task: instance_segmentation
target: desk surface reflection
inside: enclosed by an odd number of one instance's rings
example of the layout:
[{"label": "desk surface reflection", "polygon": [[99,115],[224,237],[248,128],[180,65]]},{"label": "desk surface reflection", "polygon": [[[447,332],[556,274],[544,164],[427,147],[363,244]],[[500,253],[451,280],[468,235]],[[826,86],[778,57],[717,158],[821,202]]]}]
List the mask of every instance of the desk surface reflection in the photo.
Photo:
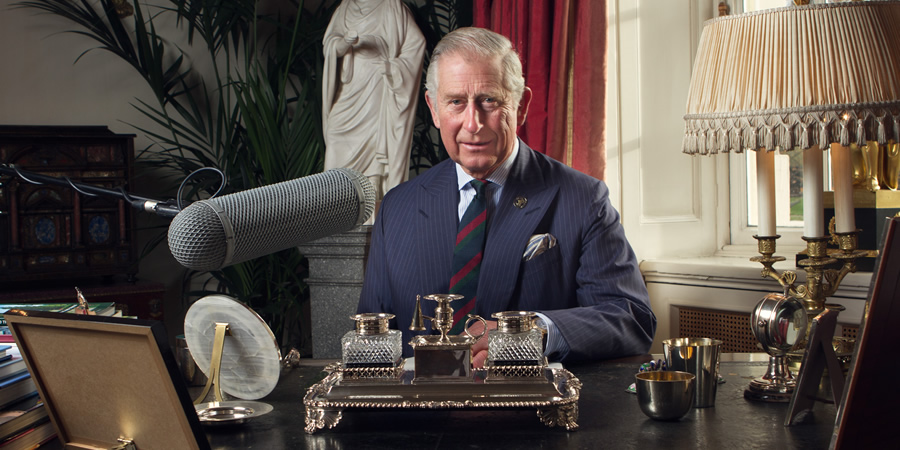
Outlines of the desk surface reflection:
[{"label": "desk surface reflection", "polygon": [[213,449],[243,449],[247,448],[284,449],[429,448],[435,449],[466,448],[508,449],[523,448],[563,449],[597,448],[827,448],[832,434],[835,416],[835,405],[818,402],[802,424],[791,427],[782,426],[789,405],[753,402],[743,399],[743,392],[751,379],[765,373],[766,359],[762,354],[724,354],[720,366],[720,372],[726,382],[719,386],[715,407],[692,410],[678,422],[660,422],[649,419],[640,411],[635,395],[626,392],[640,363],[650,360],[650,356],[600,363],[566,365],[567,369],[583,382],[579,404],[578,430],[569,432],[562,428],[550,428],[542,425],[533,409],[509,410],[344,410],[342,419],[334,429],[325,429],[310,435],[305,432],[305,410],[302,401],[307,388],[323,378],[324,361],[305,361],[301,367],[284,371],[276,389],[262,401],[272,405],[275,411],[242,425],[228,428],[207,428],[207,435]]}]

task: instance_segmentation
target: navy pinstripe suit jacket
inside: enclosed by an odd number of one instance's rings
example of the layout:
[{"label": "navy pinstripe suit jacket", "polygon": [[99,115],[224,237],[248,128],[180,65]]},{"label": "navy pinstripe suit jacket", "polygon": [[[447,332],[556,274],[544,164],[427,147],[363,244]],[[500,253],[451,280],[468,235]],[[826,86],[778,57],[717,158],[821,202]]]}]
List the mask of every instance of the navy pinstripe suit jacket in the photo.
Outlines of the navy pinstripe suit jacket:
[{"label": "navy pinstripe suit jacket", "polygon": [[[605,359],[647,352],[654,336],[656,320],[650,308],[649,297],[633,252],[625,237],[618,214],[609,202],[607,185],[531,149],[520,141],[520,149],[498,203],[489,218],[485,248],[481,269],[475,313],[489,320],[491,313],[512,310],[538,311],[549,317],[558,328],[569,347],[567,354],[551,355],[553,359],[565,361]],[[454,162],[446,160],[413,179],[390,190],[384,198],[374,225],[359,312],[383,312],[396,314],[396,327],[404,332],[404,355],[411,356],[409,325],[413,314],[416,294],[448,293],[458,217],[458,188]],[[522,259],[530,236],[548,232],[557,238],[557,246],[528,261]],[[423,314],[432,315],[434,303],[423,301]],[[527,198],[524,209],[513,205],[517,197]]]}]

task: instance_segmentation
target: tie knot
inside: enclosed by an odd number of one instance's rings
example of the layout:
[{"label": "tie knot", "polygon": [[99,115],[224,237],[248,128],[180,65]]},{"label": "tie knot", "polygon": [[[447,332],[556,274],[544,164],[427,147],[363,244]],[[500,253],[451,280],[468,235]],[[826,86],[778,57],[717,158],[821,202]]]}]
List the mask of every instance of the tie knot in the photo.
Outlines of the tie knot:
[{"label": "tie knot", "polygon": [[483,199],[487,184],[491,183],[488,180],[474,179],[470,181],[470,185],[474,188],[476,193],[475,197],[478,199]]}]

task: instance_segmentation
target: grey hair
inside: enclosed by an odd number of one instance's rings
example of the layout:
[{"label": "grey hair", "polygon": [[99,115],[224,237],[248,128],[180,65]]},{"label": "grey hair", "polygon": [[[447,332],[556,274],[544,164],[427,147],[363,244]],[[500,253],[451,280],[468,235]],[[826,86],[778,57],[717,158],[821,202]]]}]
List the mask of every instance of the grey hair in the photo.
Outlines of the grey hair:
[{"label": "grey hair", "polygon": [[471,27],[465,27],[456,29],[442,38],[433,51],[426,76],[426,94],[434,101],[438,86],[438,65],[443,55],[458,54],[491,58],[499,58],[502,72],[502,82],[504,87],[510,95],[512,100],[516,105],[521,100],[525,87],[525,80],[523,75],[522,64],[518,54],[513,48],[509,39],[502,35],[486,29]]}]

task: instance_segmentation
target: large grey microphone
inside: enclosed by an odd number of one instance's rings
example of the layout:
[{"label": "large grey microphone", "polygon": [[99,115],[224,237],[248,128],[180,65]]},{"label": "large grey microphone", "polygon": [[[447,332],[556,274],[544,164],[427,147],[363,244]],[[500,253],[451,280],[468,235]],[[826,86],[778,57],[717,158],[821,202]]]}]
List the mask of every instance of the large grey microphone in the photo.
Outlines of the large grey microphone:
[{"label": "large grey microphone", "polygon": [[347,231],[365,222],[374,211],[375,191],[368,179],[360,173],[349,169],[332,169],[318,174],[210,199],[194,202],[175,216],[168,229],[168,244],[175,259],[185,267],[201,271],[215,270],[289,248],[336,233]]}]

